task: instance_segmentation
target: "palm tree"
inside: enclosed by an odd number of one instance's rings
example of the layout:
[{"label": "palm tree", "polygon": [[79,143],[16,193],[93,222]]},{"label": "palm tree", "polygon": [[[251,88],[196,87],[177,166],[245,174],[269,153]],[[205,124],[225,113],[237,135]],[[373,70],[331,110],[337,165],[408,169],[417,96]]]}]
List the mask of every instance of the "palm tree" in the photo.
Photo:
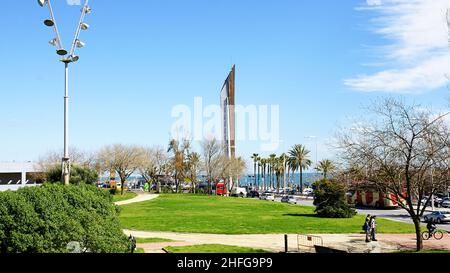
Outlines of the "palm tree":
[{"label": "palm tree", "polygon": [[258,170],[257,177],[257,189],[261,188],[260,187],[261,181],[260,181],[261,165],[261,157],[258,157],[257,160],[257,165],[258,163],[257,170]]},{"label": "palm tree", "polygon": [[277,190],[278,194],[280,192],[281,178],[281,177],[284,173],[284,161],[281,159],[283,158],[278,158],[274,159],[274,171],[276,175],[277,181]]},{"label": "palm tree", "polygon": [[251,158],[253,159],[254,167],[254,185],[256,185],[256,168],[258,160],[258,156],[259,156],[258,154],[254,153]]},{"label": "palm tree", "polygon": [[276,156],[277,158],[276,154],[271,154],[269,157],[269,174],[270,188],[273,188],[274,184],[274,178],[273,180],[274,171],[274,167]]},{"label": "palm tree", "polygon": [[187,162],[189,174],[189,177],[193,186],[193,192],[195,195],[196,191],[196,186],[197,178],[201,163],[201,158],[200,154],[193,152],[195,153],[190,153],[188,156]]},{"label": "palm tree", "polygon": [[280,157],[280,159],[283,165],[283,187],[286,188],[287,186],[285,179],[285,175],[284,175],[286,171],[288,162],[288,158],[287,154],[283,153]]},{"label": "palm tree", "polygon": [[334,171],[336,168],[334,164],[331,160],[326,159],[321,161],[320,161],[315,169],[323,174],[323,178],[326,179],[327,179],[327,174]]},{"label": "palm tree", "polygon": [[262,177],[263,182],[262,184],[264,192],[266,189],[266,173],[267,159],[263,158],[261,159],[262,171]]},{"label": "palm tree", "polygon": [[172,139],[169,143],[168,149],[167,152],[171,152],[173,153],[173,157],[171,159],[174,172],[174,175],[176,187],[176,193],[178,193],[180,180],[182,179],[184,174],[185,168],[185,151],[180,145],[178,141],[174,139]]},{"label": "palm tree", "polygon": [[310,151],[305,148],[305,146],[301,145],[295,145],[289,152],[290,157],[292,163],[293,171],[299,170],[300,174],[300,191],[303,192],[303,170],[307,169],[312,165],[312,161],[309,159],[309,155]]}]

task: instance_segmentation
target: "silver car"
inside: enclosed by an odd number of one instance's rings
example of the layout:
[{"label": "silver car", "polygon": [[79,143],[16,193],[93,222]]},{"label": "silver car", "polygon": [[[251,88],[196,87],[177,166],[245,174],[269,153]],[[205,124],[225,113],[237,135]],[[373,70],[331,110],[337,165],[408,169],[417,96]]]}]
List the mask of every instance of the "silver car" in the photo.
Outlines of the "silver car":
[{"label": "silver car", "polygon": [[439,224],[447,222],[450,222],[450,212],[438,211],[424,216],[424,221],[427,222],[432,220]]},{"label": "silver car", "polygon": [[441,207],[446,208],[450,208],[450,200],[446,200],[441,203]]}]

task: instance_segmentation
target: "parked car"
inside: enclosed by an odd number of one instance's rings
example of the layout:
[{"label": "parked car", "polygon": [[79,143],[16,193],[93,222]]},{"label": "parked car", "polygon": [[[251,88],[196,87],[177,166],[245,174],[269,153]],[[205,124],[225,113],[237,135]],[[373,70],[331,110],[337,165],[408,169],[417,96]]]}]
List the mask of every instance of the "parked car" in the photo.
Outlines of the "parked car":
[{"label": "parked car", "polygon": [[437,211],[430,214],[424,216],[424,221],[427,222],[431,220],[435,221],[439,224],[447,222],[450,222],[450,212],[438,211]]},{"label": "parked car", "polygon": [[[425,197],[421,200],[421,204],[428,207],[431,207],[431,199],[429,202],[427,197]],[[434,198],[434,205],[435,207],[439,207],[440,205],[439,198]]]},{"label": "parked car", "polygon": [[235,188],[231,191],[231,196],[238,197],[247,197],[247,193],[248,195],[246,188],[237,187]]},{"label": "parked car", "polygon": [[284,195],[283,197],[282,195],[281,202],[286,203],[288,203],[289,199],[290,196],[286,195]]},{"label": "parked car", "polygon": [[266,199],[265,200],[269,201],[273,201],[274,203],[275,199],[275,196],[271,194],[272,195],[267,195]]},{"label": "parked car", "polygon": [[288,203],[291,204],[298,204],[298,202],[299,200],[297,196],[289,196]]},{"label": "parked car", "polygon": [[305,195],[309,196],[313,195],[314,192],[312,188],[307,188],[303,190],[303,195]]},{"label": "parked car", "polygon": [[441,207],[446,208],[450,208],[450,198],[447,197],[446,199],[445,197],[441,203]]},{"label": "parked car", "polygon": [[248,198],[259,198],[260,196],[259,192],[255,190],[252,190],[248,192],[247,195]]}]

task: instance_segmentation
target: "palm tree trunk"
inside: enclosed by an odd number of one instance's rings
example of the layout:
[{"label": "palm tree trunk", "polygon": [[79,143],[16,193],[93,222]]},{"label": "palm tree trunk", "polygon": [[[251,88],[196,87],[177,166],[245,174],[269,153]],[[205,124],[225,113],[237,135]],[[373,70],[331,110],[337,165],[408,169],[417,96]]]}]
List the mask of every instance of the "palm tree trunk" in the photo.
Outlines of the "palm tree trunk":
[{"label": "palm tree trunk", "polygon": [[301,165],[300,167],[300,191],[302,195],[303,192],[303,171]]},{"label": "palm tree trunk", "polygon": [[256,184],[256,160],[254,163],[254,185],[253,186],[257,185]]},{"label": "palm tree trunk", "polygon": [[266,167],[267,166],[263,165],[263,178],[262,176],[263,182],[262,180],[263,184],[263,189],[265,192],[266,188],[266,177],[265,179],[266,171]]},{"label": "palm tree trunk", "polygon": [[277,174],[277,191],[279,194],[280,190],[280,182],[281,176],[279,171]]},{"label": "palm tree trunk", "polygon": [[257,181],[257,188],[259,191],[260,187],[260,167],[258,164],[258,168]]},{"label": "palm tree trunk", "polygon": [[290,184],[289,186],[290,182],[290,173],[291,175],[290,171],[290,167],[287,168],[288,173],[287,177],[288,181],[288,187],[290,187]]}]

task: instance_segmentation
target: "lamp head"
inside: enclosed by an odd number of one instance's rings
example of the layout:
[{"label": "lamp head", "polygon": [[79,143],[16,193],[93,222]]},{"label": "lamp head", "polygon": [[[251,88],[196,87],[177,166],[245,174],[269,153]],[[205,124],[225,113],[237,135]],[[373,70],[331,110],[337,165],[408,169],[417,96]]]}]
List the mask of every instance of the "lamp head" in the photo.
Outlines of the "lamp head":
[{"label": "lamp head", "polygon": [[88,6],[84,6],[86,7],[83,7],[81,11],[87,14],[91,13],[92,11],[92,9]]},{"label": "lamp head", "polygon": [[57,46],[58,44],[58,40],[59,39],[55,38],[51,40],[50,39],[49,44],[53,46]]},{"label": "lamp head", "polygon": [[49,27],[53,27],[54,25],[54,21],[50,19],[48,19],[44,21],[44,24]]},{"label": "lamp head", "polygon": [[86,30],[89,29],[90,26],[86,23],[82,22],[84,23],[81,23],[81,28],[82,30]]},{"label": "lamp head", "polygon": [[38,4],[42,7],[47,3],[47,0],[38,0]]},{"label": "lamp head", "polygon": [[81,48],[85,47],[85,43],[79,40],[76,40],[76,44],[75,44],[77,48]]},{"label": "lamp head", "polygon": [[57,54],[61,56],[64,56],[68,54],[67,50],[63,49],[59,49],[58,51],[57,49]]}]

